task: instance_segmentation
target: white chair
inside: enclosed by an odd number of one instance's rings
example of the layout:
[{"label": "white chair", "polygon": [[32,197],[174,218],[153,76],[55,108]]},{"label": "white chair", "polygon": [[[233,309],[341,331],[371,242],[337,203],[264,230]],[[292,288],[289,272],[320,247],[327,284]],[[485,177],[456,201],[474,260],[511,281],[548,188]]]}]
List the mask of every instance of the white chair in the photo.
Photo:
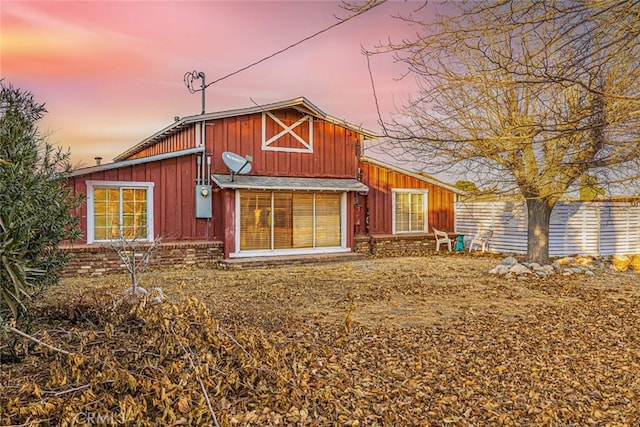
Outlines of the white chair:
[{"label": "white chair", "polygon": [[493,234],[493,230],[486,230],[476,233],[471,242],[469,248],[469,252],[471,252],[474,246],[479,246],[477,247],[483,251],[481,252],[486,252],[489,246],[489,242]]},{"label": "white chair", "polygon": [[440,245],[444,243],[448,245],[448,249],[450,253],[452,249],[451,247],[452,241],[448,236],[447,232],[436,230],[438,229],[433,228],[434,233],[436,241],[436,250],[439,251]]}]

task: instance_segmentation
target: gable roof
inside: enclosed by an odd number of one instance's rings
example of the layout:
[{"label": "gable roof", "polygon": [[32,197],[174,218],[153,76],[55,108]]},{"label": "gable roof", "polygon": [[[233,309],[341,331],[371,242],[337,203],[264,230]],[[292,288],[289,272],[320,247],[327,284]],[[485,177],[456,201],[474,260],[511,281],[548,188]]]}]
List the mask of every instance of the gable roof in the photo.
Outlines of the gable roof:
[{"label": "gable roof", "polygon": [[195,115],[184,117],[178,120],[115,157],[113,161],[118,162],[124,160],[150,146],[162,139],[175,133],[195,123],[204,121],[259,113],[269,111],[292,108],[301,112],[347,128],[363,135],[367,138],[377,138],[376,134],[361,127],[347,122],[341,119],[328,115],[304,97],[300,97],[292,99],[263,105],[257,105],[250,107]]},{"label": "gable roof", "polygon": [[367,163],[409,176],[428,183],[444,188],[456,194],[463,195],[467,195],[467,192],[459,189],[454,186],[429,175],[422,173],[413,172],[388,163],[383,161],[364,156],[359,160],[364,163]]}]

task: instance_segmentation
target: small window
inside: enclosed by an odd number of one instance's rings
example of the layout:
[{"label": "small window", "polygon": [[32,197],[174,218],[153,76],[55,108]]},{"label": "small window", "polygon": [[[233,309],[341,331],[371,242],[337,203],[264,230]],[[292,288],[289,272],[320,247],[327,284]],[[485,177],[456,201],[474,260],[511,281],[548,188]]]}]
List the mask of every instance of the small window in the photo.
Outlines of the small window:
[{"label": "small window", "polygon": [[120,239],[145,241],[153,238],[152,202],[153,198],[153,183],[147,182],[121,182],[99,181],[87,181],[87,243],[106,242]]},{"label": "small window", "polygon": [[427,190],[393,190],[393,233],[425,233],[427,230]]}]

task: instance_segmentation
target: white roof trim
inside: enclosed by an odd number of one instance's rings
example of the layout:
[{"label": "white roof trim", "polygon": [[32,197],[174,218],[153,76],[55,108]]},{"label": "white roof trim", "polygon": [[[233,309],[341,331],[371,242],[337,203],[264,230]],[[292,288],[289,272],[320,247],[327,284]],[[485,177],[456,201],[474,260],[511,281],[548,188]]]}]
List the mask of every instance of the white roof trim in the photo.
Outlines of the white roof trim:
[{"label": "white roof trim", "polygon": [[147,157],[110,163],[77,169],[71,172],[68,176],[72,177],[110,170],[130,166],[151,162],[200,153],[204,151],[204,147],[198,147],[194,148],[156,155]]},{"label": "white roof trim", "polygon": [[449,184],[432,177],[409,171],[387,163],[364,156],[360,160],[364,163],[369,163],[378,166],[400,173],[404,174],[428,183],[444,188],[453,192],[460,195],[467,195],[467,193]]},{"label": "white roof trim", "polygon": [[238,109],[215,112],[184,117],[159,131],[115,157],[114,160],[118,161],[126,158],[153,144],[166,135],[174,132],[194,123],[199,122],[224,118],[258,113],[286,108],[295,108],[331,123],[339,125],[364,135],[366,138],[377,138],[378,135],[359,126],[349,123],[344,120],[328,115],[321,110],[304,97],[299,97],[293,99],[267,104]]}]

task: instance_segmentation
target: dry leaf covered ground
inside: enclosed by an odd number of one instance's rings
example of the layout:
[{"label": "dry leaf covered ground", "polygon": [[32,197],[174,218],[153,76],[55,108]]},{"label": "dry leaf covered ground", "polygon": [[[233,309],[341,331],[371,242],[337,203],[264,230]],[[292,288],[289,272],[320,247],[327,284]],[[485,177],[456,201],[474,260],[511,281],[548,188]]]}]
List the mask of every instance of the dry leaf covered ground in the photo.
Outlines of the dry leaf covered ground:
[{"label": "dry leaf covered ground", "polygon": [[68,280],[48,291],[38,304],[40,338],[73,355],[65,355],[34,346],[23,363],[0,365],[0,424],[20,424],[40,420],[53,424],[80,423],[96,413],[117,424],[146,425],[357,425],[575,425],[632,426],[640,424],[640,274],[603,271],[594,276],[578,275],[522,280],[501,278],[487,274],[502,258],[437,254],[426,257],[368,259],[324,264],[233,270],[150,271],[143,280],[144,287],[160,286],[170,301],[154,307],[123,303],[119,292],[128,286],[125,275]]}]

